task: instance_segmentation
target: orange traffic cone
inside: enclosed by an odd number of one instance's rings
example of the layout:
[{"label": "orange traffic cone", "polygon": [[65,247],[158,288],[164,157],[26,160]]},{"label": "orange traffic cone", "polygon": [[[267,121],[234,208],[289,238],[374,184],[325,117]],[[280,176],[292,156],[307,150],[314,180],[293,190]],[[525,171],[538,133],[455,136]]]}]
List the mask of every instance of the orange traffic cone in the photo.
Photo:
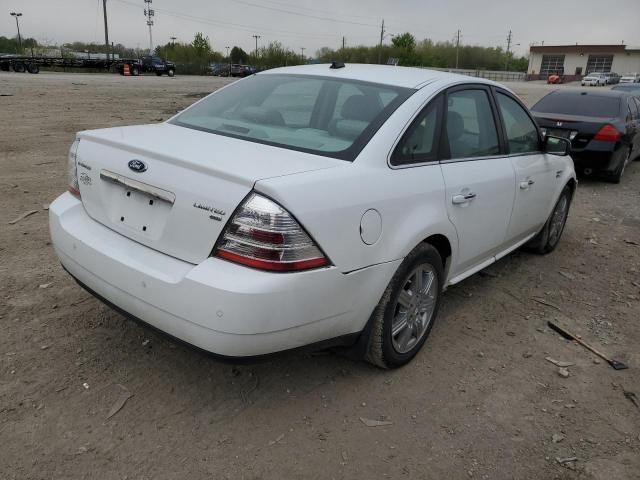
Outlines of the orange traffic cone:
[{"label": "orange traffic cone", "polygon": [[125,63],[123,66],[123,75],[126,76],[130,76],[130,68],[128,63]]}]

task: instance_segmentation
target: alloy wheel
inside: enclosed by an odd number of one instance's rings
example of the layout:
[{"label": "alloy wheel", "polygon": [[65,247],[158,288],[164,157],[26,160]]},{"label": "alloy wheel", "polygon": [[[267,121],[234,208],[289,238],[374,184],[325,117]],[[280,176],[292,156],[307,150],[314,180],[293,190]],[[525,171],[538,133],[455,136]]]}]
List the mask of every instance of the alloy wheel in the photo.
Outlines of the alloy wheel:
[{"label": "alloy wheel", "polygon": [[391,329],[391,334],[393,347],[399,354],[407,353],[422,339],[432,320],[437,301],[438,289],[438,279],[435,269],[429,264],[422,264],[413,269],[406,278],[396,301]]}]

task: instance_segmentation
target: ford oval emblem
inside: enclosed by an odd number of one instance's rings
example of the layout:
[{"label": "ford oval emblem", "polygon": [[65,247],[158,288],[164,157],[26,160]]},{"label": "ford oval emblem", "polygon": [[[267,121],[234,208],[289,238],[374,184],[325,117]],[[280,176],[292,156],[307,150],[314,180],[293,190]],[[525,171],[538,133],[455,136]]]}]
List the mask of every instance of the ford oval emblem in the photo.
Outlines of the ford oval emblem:
[{"label": "ford oval emblem", "polygon": [[147,169],[147,167],[145,163],[139,160],[135,159],[132,160],[128,162],[128,167],[133,171],[139,173],[145,172]]}]

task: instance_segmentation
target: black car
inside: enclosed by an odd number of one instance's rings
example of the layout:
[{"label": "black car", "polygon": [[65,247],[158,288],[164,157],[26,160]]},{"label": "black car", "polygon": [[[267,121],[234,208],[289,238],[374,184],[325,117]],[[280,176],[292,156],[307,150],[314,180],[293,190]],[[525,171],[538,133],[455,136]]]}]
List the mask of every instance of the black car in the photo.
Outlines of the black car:
[{"label": "black car", "polygon": [[626,165],[634,158],[640,155],[640,99],[625,91],[615,90],[589,92],[582,90],[558,90],[548,94],[533,106],[532,112],[544,134],[568,138],[572,144],[572,157],[574,161],[576,172],[588,175],[599,173],[615,183],[619,183]]},{"label": "black car", "polygon": [[632,94],[633,95],[640,97],[640,83],[619,83],[611,88],[612,90],[621,91],[627,92]]},{"label": "black car", "polygon": [[230,72],[232,77],[241,77],[243,78],[255,74],[257,71],[256,67],[248,65],[240,64],[232,64]]}]

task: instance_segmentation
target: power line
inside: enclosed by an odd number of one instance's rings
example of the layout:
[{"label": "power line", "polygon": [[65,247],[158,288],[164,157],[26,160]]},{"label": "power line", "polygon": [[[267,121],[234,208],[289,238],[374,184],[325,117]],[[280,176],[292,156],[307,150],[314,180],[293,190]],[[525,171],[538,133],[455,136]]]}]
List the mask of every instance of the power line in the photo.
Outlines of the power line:
[{"label": "power line", "polygon": [[[266,28],[263,26],[258,26],[210,19],[179,12],[169,10],[156,8],[155,10],[159,11],[165,15],[183,20],[201,24],[215,26],[229,30],[240,30],[250,32],[254,32],[258,30],[275,35],[279,35],[278,34],[304,38],[315,38],[319,39],[323,37],[332,38],[339,38],[339,35],[333,34],[326,34],[318,33],[314,35],[310,35],[306,33]],[[128,0],[113,0],[132,8],[139,8],[138,4],[132,2]]]},{"label": "power line", "polygon": [[275,7],[271,7],[250,2],[243,0],[235,0],[236,3],[278,12],[303,17],[342,23],[354,25],[364,26],[371,27],[376,27],[376,25],[368,24],[360,22],[355,22],[332,17],[320,16],[312,14],[306,14],[283,9]]},{"label": "power line", "polygon": [[[304,10],[318,14],[323,15],[331,15],[332,12],[328,12],[325,10],[321,10],[298,5],[286,2],[271,0],[263,0],[267,3],[269,3],[288,7],[289,8],[295,8],[299,10]],[[375,16],[367,15],[359,15],[355,14],[341,13],[341,17],[349,17],[365,19],[375,19]]]}]

